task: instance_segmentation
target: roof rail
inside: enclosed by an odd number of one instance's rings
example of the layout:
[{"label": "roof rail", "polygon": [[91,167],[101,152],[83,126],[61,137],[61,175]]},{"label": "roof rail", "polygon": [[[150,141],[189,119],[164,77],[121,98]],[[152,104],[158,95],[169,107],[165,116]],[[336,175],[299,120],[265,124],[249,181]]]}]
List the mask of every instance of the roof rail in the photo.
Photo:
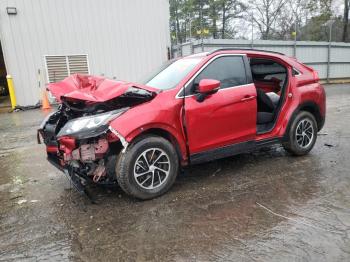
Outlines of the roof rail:
[{"label": "roof rail", "polygon": [[209,52],[207,55],[210,55],[217,52],[222,51],[238,50],[253,51],[265,52],[278,54],[281,55],[285,55],[284,53],[273,51],[259,49],[243,48],[217,48],[219,49],[214,49],[214,50]]}]

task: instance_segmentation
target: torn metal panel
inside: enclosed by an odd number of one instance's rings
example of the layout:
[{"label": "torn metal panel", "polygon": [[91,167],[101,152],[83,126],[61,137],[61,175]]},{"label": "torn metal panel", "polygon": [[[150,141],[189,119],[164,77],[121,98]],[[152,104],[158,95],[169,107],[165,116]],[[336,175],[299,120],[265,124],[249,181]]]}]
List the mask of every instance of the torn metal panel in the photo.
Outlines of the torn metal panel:
[{"label": "torn metal panel", "polygon": [[124,153],[125,152],[127,148],[129,143],[126,140],[120,133],[110,126],[109,129],[113,133],[119,138],[121,143],[122,143],[123,148],[122,152]]},{"label": "torn metal panel", "polygon": [[160,90],[143,85],[129,82],[111,80],[103,77],[86,75],[74,74],[67,78],[62,81],[55,83],[51,83],[48,85],[48,89],[56,98],[60,103],[63,99],[70,100],[78,100],[93,103],[104,102],[122,95],[130,88],[140,89],[148,92],[155,93]]}]

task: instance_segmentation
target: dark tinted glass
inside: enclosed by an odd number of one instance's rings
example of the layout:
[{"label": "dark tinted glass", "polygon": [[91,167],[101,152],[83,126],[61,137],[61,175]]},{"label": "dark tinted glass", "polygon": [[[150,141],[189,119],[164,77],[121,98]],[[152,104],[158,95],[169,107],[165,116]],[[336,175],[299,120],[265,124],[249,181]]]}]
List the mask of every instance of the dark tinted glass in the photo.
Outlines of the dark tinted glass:
[{"label": "dark tinted glass", "polygon": [[225,57],[220,57],[211,62],[194,80],[194,87],[198,86],[200,80],[205,79],[212,79],[219,80],[221,83],[220,89],[246,84],[246,75],[243,58],[240,56],[223,56]]}]

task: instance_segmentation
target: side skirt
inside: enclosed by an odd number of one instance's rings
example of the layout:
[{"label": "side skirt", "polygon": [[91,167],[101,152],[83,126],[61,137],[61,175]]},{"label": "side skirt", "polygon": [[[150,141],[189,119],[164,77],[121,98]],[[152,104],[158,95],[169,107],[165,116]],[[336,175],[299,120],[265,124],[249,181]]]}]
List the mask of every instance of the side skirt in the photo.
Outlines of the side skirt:
[{"label": "side skirt", "polygon": [[252,152],[260,148],[269,146],[282,143],[280,138],[273,138],[271,139],[266,139],[258,141],[253,141],[255,140],[244,142],[238,143],[223,147],[202,152],[190,155],[190,164],[197,164],[214,160],[231,156],[243,153],[247,153]]}]

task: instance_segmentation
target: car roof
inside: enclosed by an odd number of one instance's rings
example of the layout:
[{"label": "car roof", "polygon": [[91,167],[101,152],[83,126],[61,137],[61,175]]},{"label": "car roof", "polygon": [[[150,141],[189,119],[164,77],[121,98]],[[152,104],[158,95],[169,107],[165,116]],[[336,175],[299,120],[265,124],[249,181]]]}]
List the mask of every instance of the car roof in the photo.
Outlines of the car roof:
[{"label": "car roof", "polygon": [[211,51],[207,52],[203,52],[190,55],[182,57],[183,58],[203,58],[209,56],[214,56],[220,54],[245,54],[250,55],[248,54],[263,55],[267,55],[273,57],[277,57],[285,60],[289,60],[290,57],[282,53],[268,50],[255,49],[235,48],[218,48],[220,49],[215,49]]},{"label": "car roof", "polygon": [[182,57],[183,58],[201,58],[205,57],[210,53],[208,52],[199,52],[201,53],[197,53]]},{"label": "car roof", "polygon": [[190,55],[182,57],[182,59],[191,58],[198,58],[202,59],[206,57],[213,57],[218,55],[229,54],[237,54],[254,55],[275,58],[279,59],[287,63],[293,67],[300,71],[302,67],[306,67],[302,63],[298,62],[296,58],[292,57],[289,56],[279,52],[274,51],[257,49],[239,48],[220,48],[207,52],[203,52]]},{"label": "car roof", "polygon": [[183,57],[184,58],[204,58],[210,56],[214,56],[224,54],[239,54],[252,55],[267,56],[273,58],[277,58],[282,60],[292,65],[293,66],[300,67],[296,64],[301,64],[293,57],[291,57],[282,53],[274,51],[257,49],[239,48],[220,48],[207,52],[203,52]]},{"label": "car roof", "polygon": [[249,48],[218,48],[220,49],[215,49],[207,53],[207,55],[210,55],[219,52],[221,53],[226,51],[230,53],[234,52],[245,53],[259,53],[276,54],[286,56],[283,53],[270,50],[255,49]]}]

